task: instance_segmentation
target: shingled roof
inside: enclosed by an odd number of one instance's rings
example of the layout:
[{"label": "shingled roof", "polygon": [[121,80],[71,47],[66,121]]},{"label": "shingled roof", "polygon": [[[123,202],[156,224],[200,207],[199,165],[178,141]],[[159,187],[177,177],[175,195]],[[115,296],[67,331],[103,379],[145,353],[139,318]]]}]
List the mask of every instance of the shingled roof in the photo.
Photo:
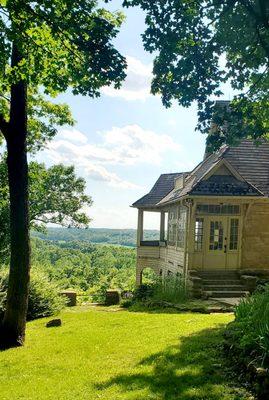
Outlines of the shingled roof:
[{"label": "shingled roof", "polygon": [[[167,174],[161,175],[149,193],[133,204],[134,207],[146,207],[159,206],[173,202],[187,195],[200,195],[251,196],[264,196],[269,197],[269,141],[264,141],[258,145],[254,144],[251,140],[244,140],[239,145],[234,147],[225,145],[219,150],[212,154],[199,164],[186,176],[184,188],[180,189],[174,188],[174,180],[183,173]],[[236,176],[230,175],[217,175],[217,173],[205,180],[203,179],[212,169],[220,164],[221,161],[234,170]]]},{"label": "shingled roof", "polygon": [[137,208],[142,207],[148,208],[156,206],[168,193],[172,191],[174,187],[174,183],[175,179],[182,175],[182,173],[171,173],[167,174],[162,174],[158,179],[148,194],[147,194],[135,202],[132,206]]},{"label": "shingled roof", "polygon": [[267,197],[269,197],[269,141],[264,141],[257,145],[250,140],[244,140],[236,147],[228,147],[226,151],[224,156],[227,161],[241,174],[244,179],[256,187]]},{"label": "shingled roof", "polygon": [[206,180],[202,180],[196,184],[189,194],[194,195],[206,195],[210,196],[214,195],[223,196],[259,196],[262,194],[257,189],[246,181],[239,180],[233,176],[229,175],[212,175]]}]

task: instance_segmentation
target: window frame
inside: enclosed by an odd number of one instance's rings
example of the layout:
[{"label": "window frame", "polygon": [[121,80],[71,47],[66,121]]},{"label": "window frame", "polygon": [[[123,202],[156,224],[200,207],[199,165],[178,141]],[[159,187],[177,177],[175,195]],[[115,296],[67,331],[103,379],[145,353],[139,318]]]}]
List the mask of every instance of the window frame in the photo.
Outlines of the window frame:
[{"label": "window frame", "polygon": [[[204,218],[198,217],[195,218],[194,235],[194,251],[197,252],[202,252],[204,247],[204,234],[205,222]],[[199,221],[201,224],[201,226],[199,226]],[[198,221],[198,226],[197,224]],[[195,240],[198,239],[200,240]]]}]

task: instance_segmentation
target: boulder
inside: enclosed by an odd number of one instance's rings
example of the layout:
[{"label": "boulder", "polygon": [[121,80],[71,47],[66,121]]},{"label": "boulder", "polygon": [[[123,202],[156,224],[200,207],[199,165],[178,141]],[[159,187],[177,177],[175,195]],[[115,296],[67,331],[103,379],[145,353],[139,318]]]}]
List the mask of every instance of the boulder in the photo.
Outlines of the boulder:
[{"label": "boulder", "polygon": [[120,302],[120,294],[118,290],[107,290],[106,293],[105,301],[105,305],[109,306],[110,305],[118,305]]},{"label": "boulder", "polygon": [[61,319],[52,319],[54,320],[49,320],[51,321],[47,322],[46,326],[47,328],[54,327],[58,327],[62,325],[62,323]]},{"label": "boulder", "polygon": [[67,298],[67,305],[68,307],[72,307],[77,305],[77,293],[75,291],[67,290],[66,291],[62,291],[59,293]]}]

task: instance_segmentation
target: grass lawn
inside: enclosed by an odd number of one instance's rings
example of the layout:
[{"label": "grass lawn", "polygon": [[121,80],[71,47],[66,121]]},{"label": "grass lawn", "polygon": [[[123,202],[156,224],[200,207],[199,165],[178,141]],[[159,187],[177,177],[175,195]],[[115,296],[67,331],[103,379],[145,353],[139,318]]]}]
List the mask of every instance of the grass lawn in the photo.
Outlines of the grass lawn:
[{"label": "grass lawn", "polygon": [[217,354],[221,336],[221,326],[231,321],[233,317],[229,314],[217,314],[205,315],[201,314],[135,313],[108,308],[76,308],[62,313],[63,327],[46,329],[44,319],[28,323],[26,347],[0,352],[0,400],[26,399],[31,400],[85,400],[103,399],[108,400],[143,400],[147,399],[162,400],[189,400],[193,399],[216,400],[241,400],[250,398],[243,390],[236,387],[223,373],[222,361]]}]

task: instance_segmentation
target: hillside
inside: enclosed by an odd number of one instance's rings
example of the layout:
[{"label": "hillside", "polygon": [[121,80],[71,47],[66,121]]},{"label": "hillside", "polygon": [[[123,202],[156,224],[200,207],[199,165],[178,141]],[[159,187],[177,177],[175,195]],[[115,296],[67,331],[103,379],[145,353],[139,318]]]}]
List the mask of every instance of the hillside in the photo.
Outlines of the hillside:
[{"label": "hillside", "polygon": [[[48,229],[46,234],[36,232],[32,232],[32,236],[45,240],[56,242],[62,241],[65,242],[83,241],[84,242],[94,243],[119,245],[132,247],[136,247],[136,229],[117,229],[95,228],[84,229],[68,228],[59,228],[52,227]],[[159,232],[156,230],[144,230],[144,236],[145,240],[157,240],[159,237]]]}]

